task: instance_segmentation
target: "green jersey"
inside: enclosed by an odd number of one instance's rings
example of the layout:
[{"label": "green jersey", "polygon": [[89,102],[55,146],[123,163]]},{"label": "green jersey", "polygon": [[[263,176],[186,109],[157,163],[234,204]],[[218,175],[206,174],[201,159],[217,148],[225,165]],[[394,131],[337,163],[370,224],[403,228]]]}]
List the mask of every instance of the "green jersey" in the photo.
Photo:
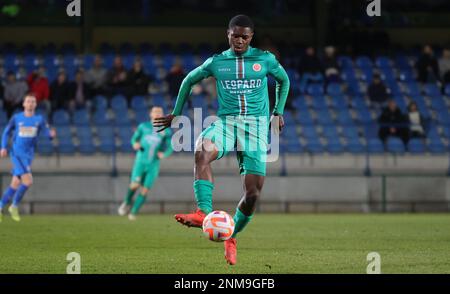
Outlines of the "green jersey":
[{"label": "green jersey", "polygon": [[169,156],[173,151],[171,143],[171,132],[168,128],[164,132],[158,133],[153,127],[151,122],[144,122],[139,125],[133,136],[131,140],[131,144],[133,145],[137,142],[141,144],[141,149],[137,152],[135,162],[137,163],[148,164],[156,160],[159,160],[157,156],[157,152],[163,152],[165,157]]},{"label": "green jersey", "polygon": [[203,64],[189,73],[182,83],[172,115],[180,115],[184,104],[189,95],[193,85],[205,78],[212,76],[216,79],[216,83],[219,107],[217,115],[221,117],[242,115],[245,116],[269,116],[269,104],[267,82],[267,75],[272,75],[277,82],[276,93],[276,100],[273,112],[282,115],[289,90],[290,83],[286,72],[272,53],[248,46],[248,51],[238,56],[231,48],[206,60]]}]

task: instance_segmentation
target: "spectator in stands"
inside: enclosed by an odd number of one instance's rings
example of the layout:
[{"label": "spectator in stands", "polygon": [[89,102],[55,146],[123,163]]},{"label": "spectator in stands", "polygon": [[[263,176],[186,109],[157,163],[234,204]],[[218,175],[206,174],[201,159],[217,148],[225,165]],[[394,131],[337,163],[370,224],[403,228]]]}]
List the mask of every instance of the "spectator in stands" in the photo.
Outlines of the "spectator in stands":
[{"label": "spectator in stands", "polygon": [[128,93],[130,97],[137,95],[147,95],[148,91],[149,83],[151,82],[152,78],[144,72],[143,67],[141,60],[136,60],[134,63],[133,68],[129,71],[128,76],[128,82],[127,80],[128,85],[129,93]]},{"label": "spectator in stands", "polygon": [[418,72],[418,80],[423,83],[433,83],[437,81],[439,77],[438,63],[436,57],[434,56],[432,47],[428,45],[424,46],[422,55],[419,58],[416,65]]},{"label": "spectator in stands", "polygon": [[50,89],[47,77],[46,76],[45,69],[42,65],[38,70],[31,73],[30,74],[27,79],[28,86],[30,91],[35,95],[38,106],[38,108],[43,107],[47,111],[49,111],[51,107],[49,99],[50,95]]},{"label": "spectator in stands", "polygon": [[440,75],[441,81],[445,84],[450,84],[450,48],[449,50],[448,48],[443,50],[442,58],[439,59],[439,64]]},{"label": "spectator in stands", "polygon": [[304,93],[309,82],[322,82],[323,80],[322,69],[322,65],[319,59],[316,55],[314,47],[308,47],[305,52],[305,56],[301,59],[299,69],[299,73],[301,76],[300,86],[300,90]]},{"label": "spectator in stands", "polygon": [[175,97],[178,95],[178,91],[181,84],[185,76],[185,74],[181,64],[177,63],[175,63],[172,67],[169,73],[166,77],[166,81],[168,84],[169,89],[169,93],[171,97]]},{"label": "spectator in stands", "polygon": [[91,90],[93,95],[105,94],[106,91],[107,75],[108,74],[107,69],[102,66],[102,60],[101,56],[97,55],[96,54],[94,61],[93,67],[86,72],[85,77],[85,82],[87,83]]},{"label": "spectator in stands", "polygon": [[386,87],[382,81],[380,75],[377,73],[373,75],[373,79],[371,83],[368,88],[368,95],[370,99],[370,101],[376,103],[380,105],[384,104],[388,99],[388,92]]},{"label": "spectator in stands", "polygon": [[328,83],[336,82],[340,82],[341,80],[339,74],[339,66],[337,60],[335,50],[336,52],[335,47],[331,46],[327,46],[324,50],[323,66],[326,79]]},{"label": "spectator in stands", "polygon": [[28,84],[22,80],[17,80],[14,72],[11,71],[7,73],[7,78],[4,89],[4,107],[8,114],[8,116],[11,116],[15,109],[22,107],[22,102],[24,97],[28,90]]},{"label": "spectator in stands", "polygon": [[84,74],[84,72],[80,70],[75,74],[75,79],[72,85],[72,89],[71,98],[69,106],[70,111],[71,110],[78,109],[86,107],[86,103],[90,100],[90,90],[88,85],[85,81]]},{"label": "spectator in stands", "polygon": [[56,80],[52,82],[50,89],[50,99],[52,107],[52,110],[63,109],[68,109],[70,98],[71,100],[71,86],[67,79],[66,73],[61,71],[58,75]]},{"label": "spectator in stands", "polygon": [[127,84],[127,72],[123,64],[122,59],[120,56],[116,56],[113,63],[113,66],[108,73],[107,81],[110,88],[111,94],[119,94],[117,93],[123,94],[125,93]]},{"label": "spectator in stands", "polygon": [[378,121],[380,125],[379,134],[380,139],[385,143],[389,136],[398,137],[403,141],[406,146],[408,139],[408,121],[397,106],[394,100],[389,100],[388,105],[383,111],[380,116]]},{"label": "spectator in stands", "polygon": [[408,107],[408,116],[410,129],[409,136],[412,138],[422,138],[426,135],[425,134],[423,126],[423,119],[420,114],[418,110],[417,105],[415,102],[411,102]]}]

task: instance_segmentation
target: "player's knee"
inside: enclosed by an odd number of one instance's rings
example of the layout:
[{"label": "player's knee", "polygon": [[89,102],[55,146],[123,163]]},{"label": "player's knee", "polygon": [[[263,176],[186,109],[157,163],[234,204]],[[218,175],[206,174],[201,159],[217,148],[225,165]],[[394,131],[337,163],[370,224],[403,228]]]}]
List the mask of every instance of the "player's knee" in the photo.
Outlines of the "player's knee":
[{"label": "player's knee", "polygon": [[14,187],[12,188],[17,189],[21,183],[20,179],[16,177],[13,177],[12,181],[11,182],[11,187]]},{"label": "player's knee", "polygon": [[135,191],[141,186],[137,183],[131,183],[129,187],[131,190]]},{"label": "player's knee", "polygon": [[245,193],[245,197],[247,202],[256,202],[260,196],[261,192],[261,190],[256,187],[252,187],[248,189],[247,189]]},{"label": "player's knee", "polygon": [[212,161],[210,152],[206,151],[196,151],[195,154],[195,164],[198,166],[206,165],[210,163]]},{"label": "player's knee", "polygon": [[22,183],[28,187],[31,187],[33,184],[33,179],[31,178],[26,178],[28,179],[24,179],[23,178]]},{"label": "player's knee", "polygon": [[148,192],[149,194],[149,189],[142,187],[140,190],[141,195],[146,196],[147,196]]}]

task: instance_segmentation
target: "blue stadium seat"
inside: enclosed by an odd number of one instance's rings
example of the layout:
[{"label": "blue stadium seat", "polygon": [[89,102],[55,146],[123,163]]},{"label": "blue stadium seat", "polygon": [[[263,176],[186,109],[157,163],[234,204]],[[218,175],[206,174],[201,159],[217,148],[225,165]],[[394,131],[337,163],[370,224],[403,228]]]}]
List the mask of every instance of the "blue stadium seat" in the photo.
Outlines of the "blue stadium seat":
[{"label": "blue stadium seat", "polygon": [[92,118],[93,119],[93,123],[98,126],[103,126],[110,125],[111,123],[110,119],[109,119],[105,110],[97,110],[94,114]]},{"label": "blue stadium seat", "polygon": [[340,138],[336,138],[332,139],[328,139],[327,146],[326,144],[326,149],[329,153],[334,154],[344,153],[345,149],[340,140],[338,139]]},{"label": "blue stadium seat", "polygon": [[327,105],[325,97],[322,95],[316,95],[312,97],[312,104],[313,108],[321,110],[327,108]]},{"label": "blue stadium seat", "polygon": [[149,121],[149,116],[148,111],[146,111],[140,110],[135,112],[135,118],[136,124],[139,124],[144,122]]},{"label": "blue stadium seat", "polygon": [[76,134],[79,139],[92,139],[93,135],[93,133],[91,127],[85,126],[80,126],[76,128]]},{"label": "blue stadium seat", "polygon": [[338,123],[341,125],[346,126],[355,124],[354,123],[354,121],[348,109],[344,109],[344,110],[339,111],[336,118]]},{"label": "blue stadium seat", "polygon": [[401,154],[405,152],[405,147],[403,141],[397,137],[389,137],[387,140],[386,147],[387,145],[387,151],[390,152],[394,153]]},{"label": "blue stadium seat", "polygon": [[76,150],[76,149],[73,143],[72,139],[66,139],[64,140],[60,140],[57,149],[59,153],[64,154],[71,155],[75,154]]},{"label": "blue stadium seat", "polygon": [[384,152],[384,148],[383,144],[381,140],[377,138],[369,138],[367,142],[367,149],[369,153],[377,154],[382,153]]},{"label": "blue stadium seat", "polygon": [[308,109],[308,105],[306,99],[303,95],[302,95],[295,97],[292,102],[292,105],[298,110],[306,110]]},{"label": "blue stadium seat", "polygon": [[330,125],[334,124],[333,120],[329,111],[327,110],[322,110],[317,112],[317,122],[321,125]]},{"label": "blue stadium seat", "polygon": [[301,133],[304,138],[307,139],[317,139],[318,137],[317,131],[316,130],[314,126],[304,126]]},{"label": "blue stadium seat", "polygon": [[428,150],[433,154],[441,154],[449,151],[449,150],[444,144],[440,138],[433,138],[428,140]]},{"label": "blue stadium seat", "polygon": [[331,101],[330,106],[338,110],[344,110],[348,109],[348,105],[346,100],[344,96],[340,94],[333,94],[335,95],[331,95]]},{"label": "blue stadium seat", "polygon": [[324,93],[324,89],[322,84],[311,84],[307,86],[307,93],[310,95],[316,96],[319,95],[323,95]]},{"label": "blue stadium seat", "polygon": [[332,95],[330,96],[335,96],[343,94],[342,93],[342,88],[340,84],[338,83],[331,83],[327,85],[327,94]]},{"label": "blue stadium seat", "polygon": [[44,155],[52,155],[54,152],[54,148],[55,150],[52,140],[51,142],[48,138],[44,138],[38,137],[37,144],[37,150],[39,154]]},{"label": "blue stadium seat", "polygon": [[89,118],[88,111],[85,109],[79,109],[74,112],[72,119],[73,124],[77,126],[85,126],[89,125]]},{"label": "blue stadium seat", "polygon": [[444,109],[441,111],[437,112],[437,116],[436,119],[440,124],[445,125],[450,125],[450,114],[448,110],[449,109]]},{"label": "blue stadium seat", "polygon": [[147,110],[147,105],[146,100],[144,96],[133,96],[131,100],[131,108],[136,111],[143,110]]},{"label": "blue stadium seat", "polygon": [[324,137],[328,139],[334,139],[339,138],[339,134],[337,129],[336,126],[332,125],[330,126],[324,126],[322,132]]},{"label": "blue stadium seat", "polygon": [[127,101],[125,97],[122,95],[115,95],[111,100],[111,108],[114,110],[123,110],[123,111],[128,109]]},{"label": "blue stadium seat", "polygon": [[127,110],[126,109],[124,110],[118,110],[114,111],[114,124],[117,126],[131,126],[132,124],[132,122],[130,118]]},{"label": "blue stadium seat", "polygon": [[442,96],[438,95],[430,99],[431,101],[431,108],[432,108],[437,111],[444,111],[448,112],[448,107],[446,102]]},{"label": "blue stadium seat", "polygon": [[360,123],[365,124],[369,124],[373,123],[373,119],[372,119],[370,111],[367,109],[359,109],[357,112],[357,119],[358,119]]},{"label": "blue stadium seat", "polygon": [[363,69],[371,69],[373,68],[373,64],[370,58],[366,56],[358,56],[355,60],[356,65],[360,68]]},{"label": "blue stadium seat", "polygon": [[441,95],[441,91],[440,90],[437,86],[438,85],[434,84],[428,83],[430,84],[425,84],[423,89],[425,94],[432,97],[439,96]]},{"label": "blue stadium seat", "polygon": [[100,137],[99,141],[100,141],[98,148],[98,149],[100,152],[109,154],[118,151],[116,148],[115,141],[113,137]]},{"label": "blue stadium seat", "polygon": [[97,127],[97,134],[99,138],[113,138],[115,136],[113,127],[107,126]]},{"label": "blue stadium seat", "polygon": [[300,153],[304,151],[302,147],[298,138],[292,138],[282,143],[281,148],[285,150],[286,152],[291,153]]},{"label": "blue stadium seat", "polygon": [[58,110],[54,112],[52,116],[52,123],[56,126],[66,126],[70,124],[70,120],[68,112],[64,110]]},{"label": "blue stadium seat", "polygon": [[106,110],[108,106],[108,102],[106,97],[102,95],[96,95],[93,100],[94,102],[94,106],[95,110],[99,111],[100,110],[104,111]]},{"label": "blue stadium seat", "polygon": [[422,139],[414,138],[413,138],[409,140],[408,145],[408,150],[410,153],[417,154],[421,154],[426,152],[426,148],[424,143]]},{"label": "blue stadium seat", "polygon": [[157,94],[152,96],[152,105],[155,106],[160,106],[164,108],[166,107],[166,103],[163,95],[159,94]]},{"label": "blue stadium seat", "polygon": [[80,138],[80,143],[78,146],[78,150],[81,154],[86,155],[91,155],[95,153],[96,152],[96,148],[94,144],[93,143],[92,137],[88,137],[84,138]]},{"label": "blue stadium seat", "polygon": [[365,146],[364,146],[358,138],[350,138],[347,143],[346,148],[348,152],[358,154],[364,153],[366,150]]},{"label": "blue stadium seat", "polygon": [[58,139],[65,139],[72,138],[72,132],[70,126],[56,126],[56,134]]},{"label": "blue stadium seat", "polygon": [[352,68],[353,66],[353,62],[351,58],[352,57],[346,56],[338,56],[337,59],[338,65],[343,68]]},{"label": "blue stadium seat", "polygon": [[301,125],[310,126],[314,124],[311,114],[308,110],[301,110],[297,112],[296,116],[297,120]]},{"label": "blue stadium seat", "polygon": [[318,138],[314,138],[313,140],[312,138],[307,140],[306,141],[305,147],[306,151],[307,151],[314,154],[319,154],[324,152],[324,148],[322,144]]},{"label": "blue stadium seat", "polygon": [[380,56],[375,59],[375,63],[378,68],[390,68],[392,67],[392,63],[390,59],[388,57],[384,56]]},{"label": "blue stadium seat", "polygon": [[358,130],[357,127],[351,126],[345,126],[347,127],[343,127],[342,132],[343,130],[343,135],[348,139],[355,139],[359,138]]}]

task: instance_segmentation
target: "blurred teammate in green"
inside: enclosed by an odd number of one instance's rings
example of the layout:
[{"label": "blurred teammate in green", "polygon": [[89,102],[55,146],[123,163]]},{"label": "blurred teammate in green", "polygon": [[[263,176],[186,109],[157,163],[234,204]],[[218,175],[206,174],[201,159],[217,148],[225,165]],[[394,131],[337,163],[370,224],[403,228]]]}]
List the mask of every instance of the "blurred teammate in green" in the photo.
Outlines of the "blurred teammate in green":
[{"label": "blurred teammate in green", "polygon": [[[173,151],[171,143],[171,132],[168,128],[163,132],[157,132],[152,123],[155,119],[164,115],[161,107],[154,106],[149,110],[149,114],[151,121],[141,123],[133,135],[131,142],[133,148],[136,152],[136,156],[131,174],[130,183],[128,190],[125,196],[124,201],[120,206],[117,213],[122,216],[128,214],[129,220],[136,220],[136,216],[146,200],[147,195],[158,176],[160,167],[160,160],[169,156]],[[139,193],[133,204],[133,197],[139,188]]]}]

